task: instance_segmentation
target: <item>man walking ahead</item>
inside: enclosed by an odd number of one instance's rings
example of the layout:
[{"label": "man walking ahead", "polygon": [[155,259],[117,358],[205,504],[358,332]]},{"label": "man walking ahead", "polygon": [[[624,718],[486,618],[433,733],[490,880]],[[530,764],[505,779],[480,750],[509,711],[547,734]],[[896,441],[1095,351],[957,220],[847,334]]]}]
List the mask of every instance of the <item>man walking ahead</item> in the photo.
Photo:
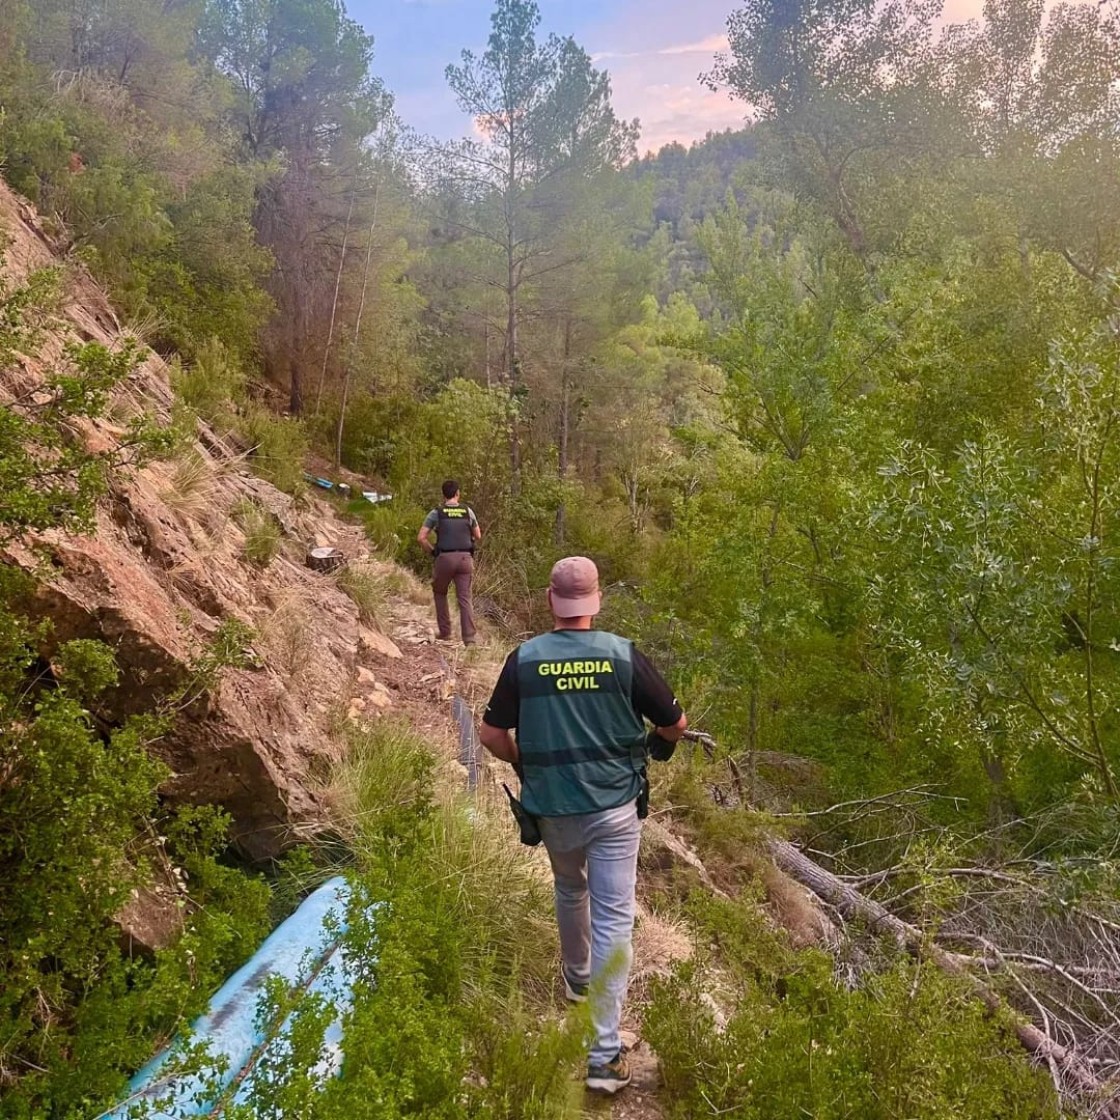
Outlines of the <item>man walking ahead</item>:
[{"label": "man walking ahead", "polygon": [[[418,535],[418,541],[425,550],[435,556],[432,580],[439,638],[451,639],[452,632],[448,601],[448,587],[454,581],[459,611],[461,634],[464,644],[473,645],[476,640],[476,629],[473,614],[471,591],[474,567],[473,556],[475,544],[482,536],[474,511],[461,503],[459,483],[449,479],[442,484],[443,504],[428,513]],[[428,538],[434,529],[438,539],[434,547]]]},{"label": "man walking ahead", "polygon": [[[588,1088],[613,1093],[629,1084],[631,1074],[621,1046],[620,1023],[630,964],[638,850],[642,819],[648,810],[647,755],[667,761],[688,722],[663,678],[629,640],[590,628],[601,604],[596,565],[586,557],[568,557],[552,569],[548,597],[555,629],[526,642],[508,656],[484,716],[479,737],[495,757],[514,764],[522,780],[522,809],[535,820],[552,864],[565,993],[570,1002],[584,1002],[591,988],[594,1035],[586,1081]],[[647,737],[643,716],[655,726]]]}]

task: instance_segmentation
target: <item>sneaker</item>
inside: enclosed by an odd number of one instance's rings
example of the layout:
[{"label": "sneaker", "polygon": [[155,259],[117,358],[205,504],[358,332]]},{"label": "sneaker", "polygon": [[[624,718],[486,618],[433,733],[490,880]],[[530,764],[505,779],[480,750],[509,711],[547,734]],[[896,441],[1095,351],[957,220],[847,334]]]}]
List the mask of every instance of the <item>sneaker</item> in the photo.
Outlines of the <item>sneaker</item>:
[{"label": "sneaker", "polygon": [[604,1064],[589,1064],[586,1081],[586,1085],[588,1089],[613,1095],[631,1083],[631,1073],[629,1065],[621,1050],[612,1062]]},{"label": "sneaker", "polygon": [[589,985],[573,983],[569,980],[563,968],[561,970],[566,1000],[573,1003],[583,1003],[587,1001]]}]

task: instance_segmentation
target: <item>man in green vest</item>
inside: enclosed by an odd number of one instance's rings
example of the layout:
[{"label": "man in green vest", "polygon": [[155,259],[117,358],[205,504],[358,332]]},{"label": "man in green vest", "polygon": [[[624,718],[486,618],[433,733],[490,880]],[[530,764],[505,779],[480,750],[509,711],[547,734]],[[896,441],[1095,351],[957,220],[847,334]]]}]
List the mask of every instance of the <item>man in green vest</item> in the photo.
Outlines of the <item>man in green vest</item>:
[{"label": "man in green vest", "polygon": [[[471,586],[474,572],[473,555],[476,543],[481,537],[481,530],[473,510],[461,502],[459,482],[447,479],[442,485],[443,503],[429,512],[416,538],[423,549],[435,557],[432,581],[439,639],[449,640],[452,634],[448,598],[449,587],[454,582],[459,611],[461,635],[465,645],[476,644],[476,628],[473,613]],[[437,541],[433,544],[429,538],[434,529]]]},{"label": "man in green vest", "polygon": [[[663,677],[629,640],[591,628],[601,604],[596,565],[587,557],[567,557],[556,564],[551,573],[548,597],[554,629],[526,642],[508,656],[483,718],[479,738],[492,755],[515,766],[522,783],[520,810],[544,842],[553,869],[565,995],[572,1002],[584,1002],[591,990],[594,1033],[586,1080],[588,1088],[614,1094],[629,1083],[631,1075],[621,1044],[620,1023],[632,952],[637,858],[642,819],[648,810],[647,757],[667,761],[688,722]],[[644,719],[654,725],[647,735]]]}]

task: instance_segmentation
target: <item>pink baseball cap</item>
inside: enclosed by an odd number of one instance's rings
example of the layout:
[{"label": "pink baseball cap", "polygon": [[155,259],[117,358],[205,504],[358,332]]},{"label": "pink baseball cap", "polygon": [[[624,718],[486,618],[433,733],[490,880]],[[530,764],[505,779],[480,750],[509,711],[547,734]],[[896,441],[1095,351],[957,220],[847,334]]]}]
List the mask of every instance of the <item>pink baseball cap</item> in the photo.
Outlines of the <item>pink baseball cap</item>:
[{"label": "pink baseball cap", "polygon": [[597,615],[601,607],[597,567],[591,559],[580,556],[562,558],[553,566],[550,577],[551,608],[554,615],[559,618],[572,618]]}]

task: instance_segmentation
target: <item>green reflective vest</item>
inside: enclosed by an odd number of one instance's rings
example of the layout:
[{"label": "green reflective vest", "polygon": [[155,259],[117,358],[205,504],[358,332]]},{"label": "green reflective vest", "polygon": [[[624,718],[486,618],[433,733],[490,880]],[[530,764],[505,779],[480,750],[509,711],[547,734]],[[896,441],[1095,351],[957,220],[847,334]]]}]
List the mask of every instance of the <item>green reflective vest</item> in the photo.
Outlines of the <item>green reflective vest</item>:
[{"label": "green reflective vest", "polygon": [[593,812],[623,805],[637,796],[645,763],[644,722],[631,705],[632,643],[613,634],[599,631],[561,630],[541,635],[523,644],[518,652],[519,709],[517,735],[522,771],[522,801],[527,811],[536,816],[563,816]]}]

